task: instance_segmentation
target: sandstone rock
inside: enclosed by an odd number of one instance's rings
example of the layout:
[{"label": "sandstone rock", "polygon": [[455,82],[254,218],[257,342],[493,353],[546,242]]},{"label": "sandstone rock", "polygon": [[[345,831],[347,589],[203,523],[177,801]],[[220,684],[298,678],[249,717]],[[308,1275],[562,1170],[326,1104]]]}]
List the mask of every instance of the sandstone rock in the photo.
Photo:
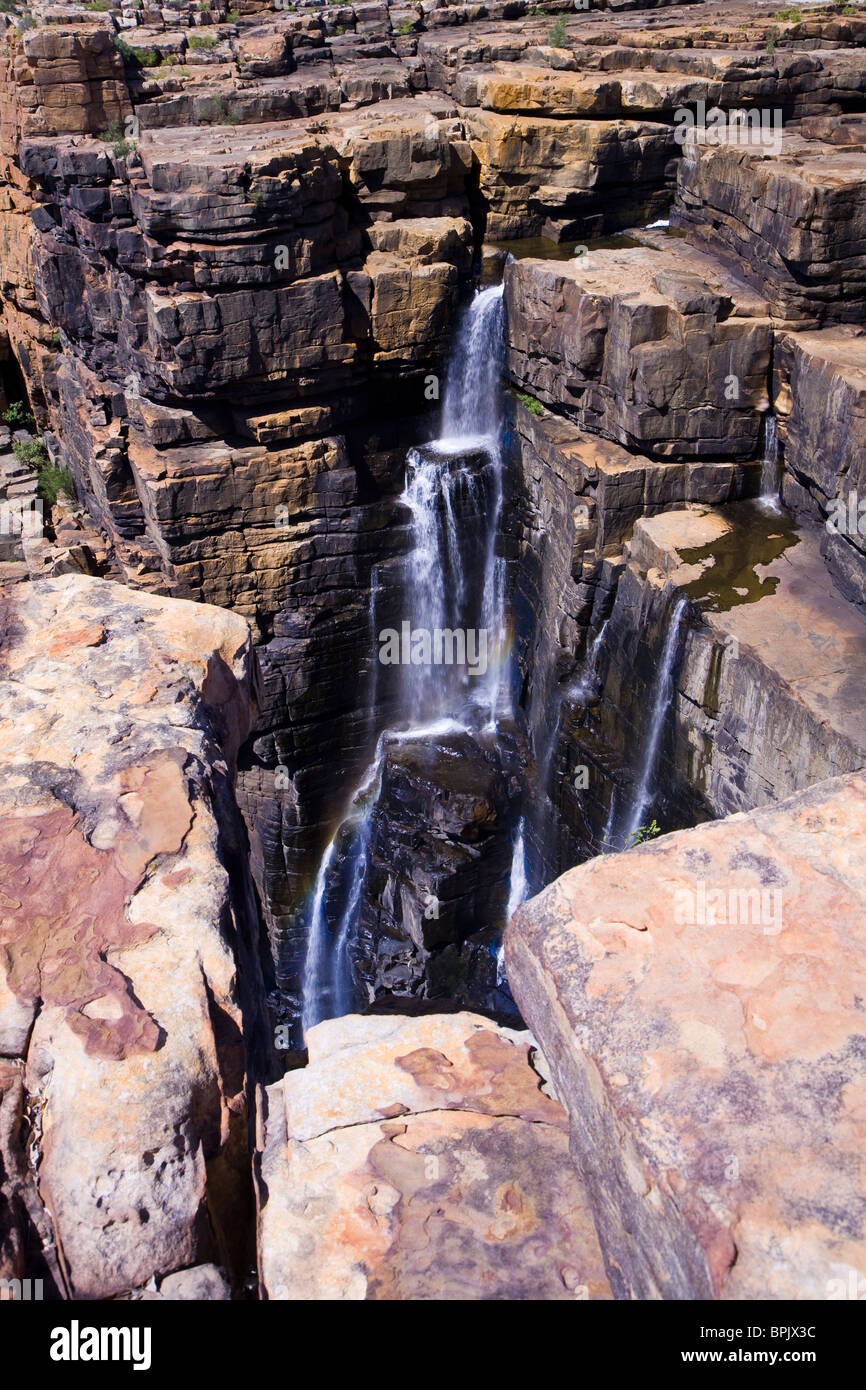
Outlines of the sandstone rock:
[{"label": "sandstone rock", "polygon": [[785,322],[807,326],[861,321],[864,307],[862,247],[866,217],[866,190],[862,154],[779,132],[780,152],[761,145],[757,136],[743,132],[714,133],[714,144],[689,143],[678,170],[677,199],[673,216],[677,225],[688,228],[691,237],[735,264],[767,300],[774,316]]},{"label": "sandstone rock", "polygon": [[827,1299],[849,1271],[865,1268],[863,1063],[864,779],[856,775],[820,784],[780,805],[669,836],[654,844],[577,867],[518,911],[506,933],[508,975],[523,1013],[538,1038],[570,1115],[572,1152],[586,1181],[614,1294],[631,1298]]},{"label": "sandstone rock", "polygon": [[517,259],[505,268],[508,321],[508,368],[514,382],[543,401],[563,407],[580,425],[640,451],[675,458],[747,459],[755,453],[764,408],[771,336],[761,303],[742,285],[699,254],[678,247],[593,250],[568,262]]},{"label": "sandstone rock", "polygon": [[620,120],[566,121],[533,116],[467,112],[467,128],[481,167],[481,192],[487,208],[486,236],[493,241],[544,235],[556,240],[579,239],[651,221],[667,209],[673,177],[673,159],[678,150],[670,126]]},{"label": "sandstone rock", "polygon": [[781,336],[776,350],[774,370],[778,387],[774,405],[779,421],[779,435],[784,448],[783,498],[793,510],[823,522],[822,553],[845,595],[861,604],[866,602],[866,529],[859,506],[866,498],[866,439],[866,339],[855,329],[828,329],[814,333],[789,333]]},{"label": "sandstone rock", "polygon": [[[101,1298],[143,1286],[152,1278],[218,1254],[238,1276],[243,1266],[248,1182],[246,1073],[267,1075],[269,1065],[255,909],[242,858],[243,838],[231,795],[234,761],[250,722],[255,680],[248,631],[241,619],[205,607],[157,599],[99,580],[72,576],[17,587],[3,596],[2,851],[4,969],[2,1034],[23,1059],[27,1104],[41,1116],[32,1178],[72,1296]],[[21,1168],[20,1152],[2,1161]]]},{"label": "sandstone rock", "polygon": [[308,1035],[310,1064],[269,1088],[259,1216],[262,1281],[269,1299],[604,1299],[609,1293],[579,1177],[568,1161],[563,1111],[542,1088],[530,1034],[498,1028],[474,1014],[418,1017],[350,1017],[317,1025]]}]

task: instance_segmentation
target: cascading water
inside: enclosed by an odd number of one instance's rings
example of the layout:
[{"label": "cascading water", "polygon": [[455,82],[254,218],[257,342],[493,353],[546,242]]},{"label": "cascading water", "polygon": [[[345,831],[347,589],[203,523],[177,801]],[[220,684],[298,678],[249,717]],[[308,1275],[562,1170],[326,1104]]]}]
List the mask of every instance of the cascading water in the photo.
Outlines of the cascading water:
[{"label": "cascading water", "polygon": [[598,657],[608,625],[609,619],[605,619],[588,650],[582,672],[568,694],[568,698],[578,702],[585,701],[591,690],[595,676]]},{"label": "cascading water", "polygon": [[643,749],[640,772],[634,797],[622,839],[622,847],[629,848],[642,824],[644,815],[652,800],[652,780],[655,769],[662,731],[673,694],[673,671],[678,653],[679,638],[683,615],[687,605],[687,598],[679,597],[671,614],[658,670],[648,738]]},{"label": "cascading water", "polygon": [[765,432],[764,455],[762,465],[760,503],[767,510],[780,511],[779,490],[780,486],[779,469],[779,446],[777,432],[777,419],[773,413],[768,413],[765,417]]},{"label": "cascading water", "polygon": [[[501,285],[479,292],[470,304],[458,334],[446,380],[440,438],[408,454],[406,484],[401,500],[409,510],[411,545],[405,568],[404,612],[399,641],[398,729],[384,731],[378,739],[376,754],[350,804],[350,810],[325,851],[318,870],[311,899],[304,978],[303,1025],[305,1030],[323,1019],[341,1015],[353,1007],[354,990],[349,947],[358,926],[369,859],[371,815],[379,795],[387,748],[395,741],[433,739],[479,727],[495,727],[503,696],[502,662],[505,645],[505,565],[495,552],[502,507],[501,405],[500,384],[503,331],[503,289]],[[445,664],[435,664],[425,643],[440,630]],[[345,845],[344,862],[352,867],[334,887],[338,850]],[[465,650],[465,663],[448,659]]]}]

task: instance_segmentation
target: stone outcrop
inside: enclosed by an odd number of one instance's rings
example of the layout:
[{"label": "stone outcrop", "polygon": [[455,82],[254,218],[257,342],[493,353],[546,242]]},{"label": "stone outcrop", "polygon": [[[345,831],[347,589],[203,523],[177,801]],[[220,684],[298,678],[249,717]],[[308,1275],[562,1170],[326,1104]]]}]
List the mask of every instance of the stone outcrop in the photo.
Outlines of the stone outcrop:
[{"label": "stone outcrop", "polygon": [[810,327],[862,321],[866,300],[862,247],[866,222],[866,178],[863,171],[864,123],[860,122],[857,145],[840,147],[820,139],[782,131],[707,131],[708,143],[690,139],[678,169],[673,221],[699,243],[739,266],[764,297],[777,320]]},{"label": "stone outcrop", "polygon": [[863,876],[864,779],[856,775],[821,784],[771,808],[668,836],[661,842],[577,867],[520,910],[505,933],[508,973],[525,1018],[538,1039],[570,1116],[572,1150],[588,1190],[615,1298],[825,1299],[864,1263],[863,1067],[864,1023],[859,988],[866,885]]},{"label": "stone outcrop", "polygon": [[544,1081],[545,1068],[530,1034],[501,1028],[471,1013],[417,1017],[349,1017],[322,1023],[308,1032],[310,1063],[269,1088],[261,1165],[260,1224],[261,1275],[265,1294],[271,1300],[348,1300],[604,1299],[610,1295],[581,1181],[569,1159],[566,1116]]},{"label": "stone outcrop", "polygon": [[270,1068],[257,916],[246,863],[245,838],[231,793],[235,762],[255,705],[255,670],[248,629],[239,617],[207,607],[157,598],[83,575],[5,588],[2,598],[2,783],[0,1031],[4,1117],[0,1163],[6,1205],[0,1233],[0,1268],[4,1277],[32,1276],[44,1260],[49,1281],[71,1298],[118,1295],[201,1261],[216,1260],[239,1283],[249,1258],[250,1096],[256,1080],[268,1080]]},{"label": "stone outcrop", "polygon": [[788,333],[780,336],[775,355],[775,374],[779,389],[774,402],[784,454],[783,499],[789,508],[823,524],[822,552],[833,575],[847,597],[862,605],[866,600],[866,514],[861,503],[866,500],[866,438],[866,339],[857,328],[839,328],[810,333]]},{"label": "stone outcrop", "polygon": [[709,259],[669,241],[659,249],[591,250],[566,263],[518,259],[508,264],[505,275],[509,329],[508,368],[515,382],[545,403],[558,405],[583,427],[635,449],[661,457],[748,459],[755,454],[766,396],[771,334],[765,306],[748,288],[719,272]]}]

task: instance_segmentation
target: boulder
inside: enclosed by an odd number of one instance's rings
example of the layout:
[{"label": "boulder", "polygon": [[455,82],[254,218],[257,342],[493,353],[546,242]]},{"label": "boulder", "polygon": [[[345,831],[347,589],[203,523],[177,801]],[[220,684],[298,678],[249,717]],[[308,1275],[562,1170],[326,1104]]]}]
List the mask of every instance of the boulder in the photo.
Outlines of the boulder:
[{"label": "boulder", "polygon": [[505,1299],[584,1300],[610,1297],[579,1175],[569,1161],[565,1115],[546,1087],[544,1065],[528,1033],[501,1028],[472,1013],[420,1017],[350,1016],[320,1024],[308,1032],[309,1064],[269,1088],[261,1170],[259,1230],[262,1285],[269,1300],[476,1300]]},{"label": "boulder", "polygon": [[55,1246],[68,1296],[100,1299],[130,1291],[184,1267],[216,1258],[239,1280],[248,1254],[249,1082],[268,1077],[271,1055],[265,1025],[257,919],[232,786],[237,751],[249,728],[255,697],[255,668],[245,622],[217,609],[136,593],[104,580],[68,575],[2,592],[2,767],[0,1035],[17,1068],[17,1113],[31,1116],[27,1131],[13,1123],[4,1133],[3,1172],[19,1174],[25,1209],[36,1185],[38,1207],[17,1247],[19,1267],[34,1244],[39,1257]]},{"label": "boulder", "polygon": [[506,932],[507,973],[516,998],[551,1067],[554,1086],[570,1114],[572,1151],[588,1190],[614,1295],[623,1299],[824,1299],[845,1296],[851,1271],[866,1271],[866,1159],[864,972],[866,778],[857,774],[820,784],[778,805],[664,837],[651,845],[595,859],[573,870],[518,910]]}]

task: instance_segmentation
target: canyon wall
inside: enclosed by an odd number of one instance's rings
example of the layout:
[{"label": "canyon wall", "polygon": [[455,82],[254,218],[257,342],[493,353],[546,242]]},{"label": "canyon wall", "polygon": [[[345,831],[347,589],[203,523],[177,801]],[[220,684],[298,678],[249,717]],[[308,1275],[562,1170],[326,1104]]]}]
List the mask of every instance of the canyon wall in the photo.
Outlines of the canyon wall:
[{"label": "canyon wall", "polygon": [[[3,1256],[14,1273],[36,1246],[56,1289],[91,1297],[190,1274],[189,1288],[248,1286],[257,1197],[262,1291],[271,1297],[441,1297],[471,1276],[449,1267],[434,1281],[424,1258],[404,1254],[440,1192],[418,1155],[465,1153],[486,1164],[497,1200],[476,1191],[478,1224],[517,1212],[510,1258],[520,1260],[540,1151],[565,1176],[565,1119],[506,1050],[532,1042],[481,1022],[357,1019],[309,1029],[311,1068],[275,1082],[274,1025],[301,1062],[300,1022],[311,904],[366,767],[381,781],[364,856],[369,880],[352,946],[356,1008],[477,1007],[519,1024],[519,1008],[547,1053],[571,1125],[575,1208],[588,1220],[569,1233],[555,1192],[539,1198],[545,1257],[565,1269],[543,1296],[775,1297],[816,1292],[836,1263],[858,1259],[859,1230],[848,1221],[859,1176],[847,1168],[839,1222],[818,1210],[830,1180],[817,1149],[822,1142],[849,1149],[860,1083],[848,1044],[857,1020],[838,968],[820,977],[821,920],[834,922],[834,959],[851,956],[860,887],[846,848],[838,899],[816,856],[831,855],[834,823],[856,844],[863,688],[861,473],[866,19],[823,11],[784,23],[750,3],[571,10],[554,0],[545,16],[518,0],[274,11],[252,0],[114,12],[36,5],[33,25],[0,14],[0,403],[23,409],[0,434],[0,503],[35,498],[33,477],[13,445],[70,474],[57,490],[40,480],[45,530],[2,550],[11,814],[115,887],[95,928],[117,954],[92,980],[15,929],[4,997],[4,1180],[10,1195]],[[495,547],[507,564],[511,715],[483,737],[392,746],[376,764],[377,737],[399,719],[399,673],[377,662],[378,630],[402,624],[412,541],[406,452],[435,438],[450,354],[478,272],[505,283],[504,502]],[[714,945],[672,986],[679,935],[664,901],[644,899],[646,878],[727,879],[760,833],[773,865],[795,833],[815,822],[795,872],[810,880],[791,932],[753,955],[720,959]],[[712,1080],[713,1115],[746,1115],[745,1188],[720,1195],[688,1148],[677,1029]],[[305,1093],[360,1058],[392,1114],[340,1108],[340,1178],[325,1177],[305,1145],[328,1147],[323,1116]],[[503,987],[499,931],[507,911],[514,825],[523,824],[530,887],[604,851],[516,917],[507,949],[516,1005]],[[811,988],[833,1020],[819,1048],[780,1036],[780,1015],[746,994],[776,971],[782,998],[796,1008]],[[361,1279],[328,1233],[345,1221],[360,1187],[389,1182]],[[683,112],[767,109],[785,128],[730,130],[713,142],[680,139]],[[790,1091],[814,1060],[846,1117],[829,1128],[812,1098],[797,1148]],[[762,1213],[768,1168],[757,1156],[761,1123],[778,1123],[785,1212]],[[472,1278],[525,1296],[488,1243],[465,1235]],[[810,1227],[784,1273],[769,1270],[767,1229],[777,1220]],[[323,1269],[312,1270],[297,1189],[319,1191]],[[126,1086],[130,1139],[120,1158],[103,1096]],[[635,835],[754,813],[633,850]],[[492,1127],[488,1091],[504,1065],[514,1093]],[[668,1139],[633,1135],[616,1151],[629,1105]],[[661,1051],[651,1085],[635,1071],[650,1032]],[[652,919],[635,968],[630,916]],[[408,1048],[419,1064],[409,1092],[393,1048]],[[428,1091],[460,1091],[432,1122]],[[689,1015],[682,999],[708,990],[707,1018]],[[13,930],[21,852],[10,842]],[[335,866],[345,881],[359,862],[337,844]],[[291,1107],[310,1102],[309,1124],[297,1126]],[[796,1190],[815,1160],[815,1194]]]}]

